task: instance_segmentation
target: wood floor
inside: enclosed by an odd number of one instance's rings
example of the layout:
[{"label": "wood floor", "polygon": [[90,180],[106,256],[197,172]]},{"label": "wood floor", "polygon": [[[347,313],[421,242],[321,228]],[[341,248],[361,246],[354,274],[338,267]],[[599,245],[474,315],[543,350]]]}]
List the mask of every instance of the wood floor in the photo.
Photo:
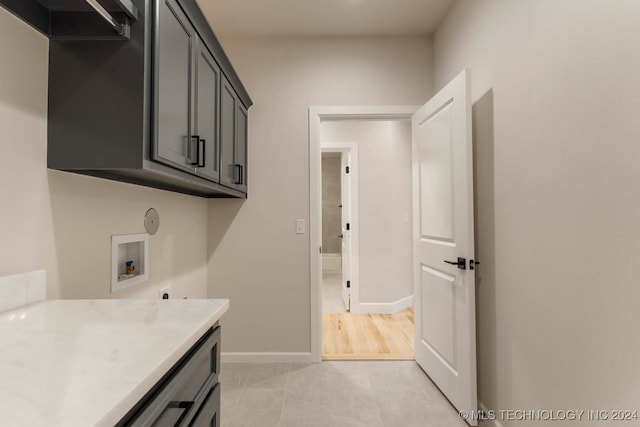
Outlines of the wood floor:
[{"label": "wood floor", "polygon": [[323,313],[323,360],[414,360],[414,317],[413,308],[409,308],[395,314],[389,314],[361,315],[349,313]]}]

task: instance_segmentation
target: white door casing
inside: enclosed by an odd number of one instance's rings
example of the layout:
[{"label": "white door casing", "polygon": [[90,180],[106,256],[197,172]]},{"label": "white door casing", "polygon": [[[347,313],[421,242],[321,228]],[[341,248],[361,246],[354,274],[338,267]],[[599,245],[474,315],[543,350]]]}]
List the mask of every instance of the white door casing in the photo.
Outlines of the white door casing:
[{"label": "white door casing", "polygon": [[[352,184],[352,220],[357,219],[358,181],[358,155],[357,144],[321,142],[321,122],[328,120],[344,119],[373,120],[409,120],[421,106],[409,105],[400,106],[386,105],[377,106],[309,106],[309,159],[310,177],[309,181],[310,203],[309,238],[310,262],[310,277],[311,311],[310,315],[311,349],[309,361],[318,362],[322,361],[322,306],[321,302],[322,264],[321,256],[322,228],[321,151],[341,151],[340,147],[345,145],[351,148],[353,173],[351,178]],[[354,301],[359,300],[358,283],[358,226],[352,227],[352,269],[351,306],[355,305]]]},{"label": "white door casing", "polygon": [[[414,114],[412,121],[413,149],[414,252],[415,330],[415,358],[419,364],[458,410],[473,414],[477,409],[475,311],[475,288],[474,265],[468,261],[474,259],[473,187],[470,85],[469,72],[464,70]],[[458,257],[466,259],[464,270],[444,261],[457,262]],[[475,426],[477,421],[469,418],[468,423]]]},{"label": "white door casing", "polygon": [[352,223],[351,214],[351,182],[350,178],[351,174],[346,171],[350,168],[350,159],[351,155],[350,151],[343,151],[341,154],[341,233],[342,247],[342,297],[346,311],[350,311],[351,261],[351,231],[350,224]]}]

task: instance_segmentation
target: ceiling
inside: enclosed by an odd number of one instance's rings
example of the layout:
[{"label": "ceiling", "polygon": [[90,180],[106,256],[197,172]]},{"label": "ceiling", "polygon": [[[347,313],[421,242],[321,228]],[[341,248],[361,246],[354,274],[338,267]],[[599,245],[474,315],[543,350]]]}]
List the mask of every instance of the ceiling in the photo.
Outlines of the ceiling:
[{"label": "ceiling", "polygon": [[217,36],[222,37],[293,37],[372,36],[431,35],[454,0],[197,0]]}]

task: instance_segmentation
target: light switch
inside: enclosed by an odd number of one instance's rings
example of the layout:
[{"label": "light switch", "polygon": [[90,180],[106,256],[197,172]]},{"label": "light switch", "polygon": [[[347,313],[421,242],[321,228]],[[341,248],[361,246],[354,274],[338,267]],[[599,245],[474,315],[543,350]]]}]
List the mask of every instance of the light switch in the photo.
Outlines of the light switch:
[{"label": "light switch", "polygon": [[305,234],[305,220],[303,219],[296,219],[296,234]]}]

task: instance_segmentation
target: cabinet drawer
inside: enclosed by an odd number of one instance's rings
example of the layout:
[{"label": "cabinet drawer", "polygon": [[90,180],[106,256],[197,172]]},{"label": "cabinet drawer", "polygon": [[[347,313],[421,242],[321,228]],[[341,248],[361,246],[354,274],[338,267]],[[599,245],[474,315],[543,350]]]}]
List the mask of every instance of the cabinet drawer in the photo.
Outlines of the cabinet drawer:
[{"label": "cabinet drawer", "polygon": [[143,400],[133,416],[127,417],[129,421],[121,422],[118,426],[178,426],[187,425],[188,420],[192,419],[201,407],[218,381],[220,361],[220,326],[214,330],[210,330],[169,372]]},{"label": "cabinet drawer", "polygon": [[220,416],[219,412],[220,408],[220,384],[218,383],[208,394],[204,402],[189,425],[189,427],[220,427]]}]

